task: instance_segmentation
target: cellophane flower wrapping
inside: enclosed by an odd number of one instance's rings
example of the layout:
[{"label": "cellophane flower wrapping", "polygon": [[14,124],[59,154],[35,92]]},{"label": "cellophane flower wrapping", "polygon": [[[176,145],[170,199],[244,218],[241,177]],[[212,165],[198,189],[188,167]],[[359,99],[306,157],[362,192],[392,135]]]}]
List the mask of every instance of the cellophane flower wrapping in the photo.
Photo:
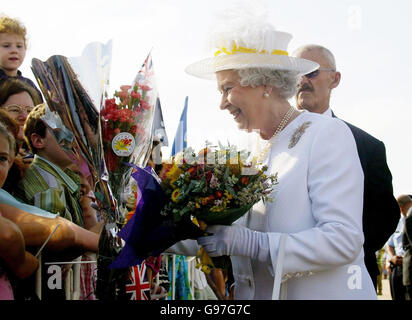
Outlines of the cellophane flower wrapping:
[{"label": "cellophane flower wrapping", "polygon": [[157,97],[158,95],[151,60],[151,56],[149,55],[135,79],[132,85],[123,85],[114,93],[113,97],[106,99],[103,107],[100,113],[100,117],[102,125],[102,135],[104,155],[110,186],[119,208],[123,213],[123,219],[126,213],[126,197],[124,194],[126,187],[129,183],[133,168],[133,164],[142,168],[146,164],[152,141],[152,128]]},{"label": "cellophane flower wrapping", "polygon": [[103,216],[104,226],[100,235],[97,262],[98,268],[95,294],[101,300],[118,300],[127,298],[124,291],[128,268],[113,270],[107,268],[119,254],[123,247],[121,241],[116,235],[120,227],[119,222],[119,213],[108,182],[107,171],[104,161],[100,115],[101,108],[104,104],[104,97],[108,91],[111,60],[111,40],[106,45],[95,42],[87,45],[80,57],[67,58],[60,55],[53,56],[44,62],[37,59],[32,59],[32,69],[47,103],[51,110],[58,113],[65,126],[71,130],[75,136],[74,147],[78,157],[87,162],[90,171],[99,212]]},{"label": "cellophane flower wrapping", "polygon": [[99,113],[108,89],[110,72],[112,44],[110,40],[107,44],[95,42],[88,44],[83,51],[81,56],[69,58],[59,55],[54,55],[44,62],[36,58],[32,59],[32,69],[41,90],[50,109],[57,112],[65,126],[75,135],[74,150],[79,158],[86,162],[90,171],[95,194],[100,211],[104,212],[103,217],[106,223],[112,223],[117,220],[115,207],[105,174],[104,158],[101,141],[101,127],[99,117]]}]

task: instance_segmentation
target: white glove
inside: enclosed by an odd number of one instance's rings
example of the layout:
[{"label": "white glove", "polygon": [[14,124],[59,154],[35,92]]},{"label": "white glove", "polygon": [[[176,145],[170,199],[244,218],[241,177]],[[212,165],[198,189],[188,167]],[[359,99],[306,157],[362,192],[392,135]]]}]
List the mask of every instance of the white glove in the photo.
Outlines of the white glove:
[{"label": "white glove", "polygon": [[213,257],[227,255],[251,257],[253,259],[257,259],[263,262],[268,261],[270,257],[269,250],[269,238],[267,233],[254,231],[244,227],[236,225],[229,226],[215,225],[207,228],[205,232],[212,233],[212,235],[198,238],[197,240],[199,245],[203,246],[210,256]]}]

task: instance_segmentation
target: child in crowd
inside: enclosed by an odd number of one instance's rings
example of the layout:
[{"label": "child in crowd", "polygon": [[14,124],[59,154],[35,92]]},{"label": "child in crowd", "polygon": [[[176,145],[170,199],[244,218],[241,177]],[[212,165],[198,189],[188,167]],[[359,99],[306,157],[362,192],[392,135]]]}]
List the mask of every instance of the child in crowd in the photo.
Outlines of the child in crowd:
[{"label": "child in crowd", "polygon": [[[7,245],[9,241],[13,240],[14,246],[18,245],[18,241],[19,233],[10,233],[14,230],[18,227],[21,231],[27,246],[36,252],[39,246],[43,245],[50,233],[54,230],[56,230],[44,249],[59,255],[63,261],[69,261],[85,252],[96,252],[99,238],[98,234],[88,231],[72,223],[65,219],[32,206],[21,203],[4,190],[0,188],[0,210],[3,214],[4,218],[0,221],[0,255],[6,262],[6,259],[2,252],[9,253],[11,259],[16,259],[16,255],[11,255],[14,251],[9,249],[13,246]],[[33,299],[34,288],[32,279],[23,282],[19,280],[23,271],[29,274],[31,269],[25,266],[20,257],[20,260],[15,260],[15,265],[20,265],[22,269],[15,274],[20,277],[13,277],[14,289],[17,290],[17,299]],[[2,185],[4,180],[8,179],[6,166],[2,166],[5,162],[5,152],[6,148],[2,147],[0,150],[0,181]],[[5,286],[9,289],[7,294],[5,294],[5,298],[10,299],[13,297],[10,290],[10,285],[5,281],[4,274],[0,272],[4,276],[0,276],[0,286]],[[7,128],[2,131],[9,134],[11,130]],[[9,233],[4,231],[11,228]],[[9,154],[14,158],[14,153]],[[5,251],[1,251],[4,247]]]},{"label": "child in crowd", "polygon": [[[3,260],[3,265],[0,261],[0,299],[13,299],[13,295],[17,299],[35,299],[34,290],[34,278],[23,281],[19,280],[30,275],[37,267],[37,260],[28,252],[23,256],[20,249],[25,247],[21,237],[22,235],[29,251],[37,252],[38,248],[45,243],[50,234],[54,231],[53,235],[48,241],[44,249],[60,256],[63,261],[69,261],[85,252],[97,252],[99,230],[92,232],[86,230],[65,219],[35,207],[21,203],[4,190],[0,188],[0,210],[3,216],[0,220],[0,256]],[[17,135],[18,127],[6,114],[4,118],[8,128],[0,121],[0,186],[1,187],[8,176],[8,169],[14,161],[14,149],[10,150],[9,145],[14,144],[11,132]],[[5,273],[6,271],[13,283],[14,295]],[[7,141],[7,148],[3,141]]]},{"label": "child in crowd", "polygon": [[30,79],[23,77],[21,72],[18,69],[23,63],[26,53],[27,47],[26,28],[17,20],[4,15],[0,17],[0,83],[10,78],[17,78],[25,82],[37,90],[41,99],[41,93]]},{"label": "child in crowd", "polygon": [[9,114],[0,108],[0,120],[5,126],[9,133],[11,133],[15,140],[16,140],[15,147],[15,157],[10,169],[9,169],[6,181],[4,183],[2,188],[8,192],[12,194],[14,189],[17,184],[23,177],[26,169],[27,169],[28,165],[24,163],[22,157],[17,153],[19,149],[19,145],[20,145],[17,141],[18,136],[20,131],[20,127],[16,121],[8,115]]},{"label": "child in crowd", "polygon": [[[16,196],[23,201],[64,217],[82,227],[86,225],[91,230],[94,228],[100,229],[101,226],[97,224],[96,215],[94,215],[92,224],[89,220],[84,221],[84,215],[80,200],[80,177],[68,167],[74,164],[72,160],[73,152],[73,133],[65,127],[56,113],[50,111],[48,107],[44,104],[40,104],[34,108],[27,118],[24,130],[25,139],[31,151],[34,155],[34,159],[17,187]],[[57,295],[55,290],[49,290],[45,288],[46,294],[44,299],[53,299],[64,300],[65,298],[63,289]],[[44,260],[52,261],[56,261],[55,257],[49,256]]]},{"label": "child in crowd", "polygon": [[33,161],[27,170],[25,175],[17,187],[16,196],[24,202],[41,208],[47,211],[60,215],[82,227],[84,226],[82,209],[80,205],[80,177],[68,168],[73,163],[69,155],[73,153],[72,148],[73,134],[63,126],[57,114],[53,113],[47,108],[47,115],[46,113],[46,104],[40,104],[34,108],[27,118],[24,131],[26,141],[31,151],[35,155]]},{"label": "child in crowd", "polygon": [[[86,173],[81,170],[81,160],[75,162],[79,164],[71,164],[68,168],[80,177],[80,202],[83,212],[83,216],[84,228],[90,229],[98,225],[102,225],[103,221],[99,223],[97,217],[97,211],[92,206],[94,199],[94,194],[91,189],[91,187],[86,177]],[[90,261],[96,261],[98,257],[93,253],[85,253],[82,257],[82,262],[89,262],[81,265],[80,280],[80,300],[95,300],[97,299],[94,293],[94,289],[96,288],[97,268],[97,264]]]},{"label": "child in crowd", "polygon": [[[30,253],[26,251],[24,238],[22,232],[16,224],[6,218],[3,218],[0,211],[0,300],[14,300],[14,294],[9,279],[9,273],[20,279],[26,278],[35,272],[38,266],[38,260]],[[14,137],[10,134],[5,126],[0,123],[0,188],[2,187],[6,179],[10,167],[13,162],[15,150],[15,144]]]}]

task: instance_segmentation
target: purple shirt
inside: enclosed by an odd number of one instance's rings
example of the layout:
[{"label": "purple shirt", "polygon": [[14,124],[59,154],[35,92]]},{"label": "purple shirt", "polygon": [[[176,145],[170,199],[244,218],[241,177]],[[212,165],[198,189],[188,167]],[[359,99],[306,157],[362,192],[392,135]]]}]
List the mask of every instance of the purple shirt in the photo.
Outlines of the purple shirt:
[{"label": "purple shirt", "polygon": [[13,77],[8,76],[5,72],[4,70],[0,69],[0,84],[6,80],[11,79],[17,79],[22,81],[34,88],[38,93],[40,97],[41,101],[43,101],[42,95],[38,88],[36,86],[33,81],[28,78],[23,77],[21,72],[18,69],[17,74],[17,76]]}]

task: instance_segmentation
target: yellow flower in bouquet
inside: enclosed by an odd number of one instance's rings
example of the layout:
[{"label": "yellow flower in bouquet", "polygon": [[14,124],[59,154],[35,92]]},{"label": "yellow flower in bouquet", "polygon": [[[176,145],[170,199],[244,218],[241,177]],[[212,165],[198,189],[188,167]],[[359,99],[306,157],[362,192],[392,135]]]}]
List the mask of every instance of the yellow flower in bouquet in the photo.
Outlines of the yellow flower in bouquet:
[{"label": "yellow flower in bouquet", "polygon": [[172,185],[173,185],[175,181],[179,178],[180,174],[184,173],[183,172],[176,164],[173,164],[169,171],[166,174],[167,179],[171,182],[168,182]]},{"label": "yellow flower in bouquet", "polygon": [[178,202],[179,193],[179,189],[175,189],[172,193],[172,196],[171,197],[174,202]]}]

